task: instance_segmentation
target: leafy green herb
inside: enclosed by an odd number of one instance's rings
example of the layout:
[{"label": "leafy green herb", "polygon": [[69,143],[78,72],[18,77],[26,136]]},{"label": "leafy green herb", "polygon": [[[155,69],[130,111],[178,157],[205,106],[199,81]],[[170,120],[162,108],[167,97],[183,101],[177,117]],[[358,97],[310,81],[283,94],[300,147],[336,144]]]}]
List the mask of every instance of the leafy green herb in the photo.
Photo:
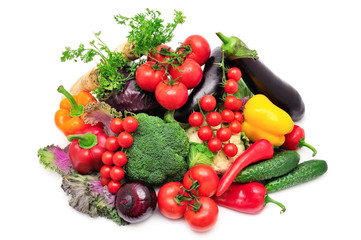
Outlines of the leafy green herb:
[{"label": "leafy green herb", "polygon": [[130,43],[136,43],[134,49],[135,55],[139,56],[147,54],[147,53],[163,43],[171,41],[173,37],[173,33],[177,25],[185,23],[185,17],[181,11],[174,10],[174,17],[173,22],[164,25],[164,19],[160,18],[161,13],[158,11],[151,10],[147,8],[145,13],[140,13],[131,18],[125,17],[121,15],[116,15],[114,17],[118,24],[125,25],[129,26],[131,29],[127,38]]}]

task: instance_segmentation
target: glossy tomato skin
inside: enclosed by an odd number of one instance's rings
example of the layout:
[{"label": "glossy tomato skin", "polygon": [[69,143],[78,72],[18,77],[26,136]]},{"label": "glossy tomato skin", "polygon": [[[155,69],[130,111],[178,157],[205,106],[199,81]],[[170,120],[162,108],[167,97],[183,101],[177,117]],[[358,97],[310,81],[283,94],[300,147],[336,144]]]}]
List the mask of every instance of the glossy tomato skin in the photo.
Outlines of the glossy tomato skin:
[{"label": "glossy tomato skin", "polygon": [[191,59],[195,60],[201,67],[207,61],[210,56],[211,52],[211,50],[210,46],[208,42],[203,36],[199,35],[192,35],[188,37],[184,40],[184,45],[190,45],[192,49],[192,52],[186,56],[187,59]]},{"label": "glossy tomato skin", "polygon": [[219,181],[219,178],[217,174],[213,168],[207,165],[203,164],[198,164],[200,165],[196,165],[186,172],[183,179],[183,185],[186,189],[190,188],[192,184],[192,180],[194,181],[198,181],[200,185],[198,189],[198,192],[199,196],[205,196],[210,197],[214,195],[216,193]]},{"label": "glossy tomato skin", "polygon": [[137,70],[135,75],[138,86],[142,89],[149,92],[154,92],[156,88],[157,85],[162,81],[167,79],[167,77],[164,70],[155,70],[150,66],[154,63],[148,62],[140,66]]},{"label": "glossy tomato skin", "polygon": [[183,189],[180,187],[184,186],[179,182],[169,182],[164,185],[159,189],[158,196],[158,207],[160,212],[166,217],[170,219],[179,219],[183,217],[186,210],[187,204],[189,202],[181,202],[179,206],[177,202],[176,202],[174,198],[179,194],[177,193],[183,194]]},{"label": "glossy tomato skin", "polygon": [[216,224],[218,217],[218,211],[219,213],[218,207],[214,200],[208,197],[201,197],[200,196],[199,201],[201,205],[200,209],[196,212],[192,210],[193,208],[190,204],[184,215],[185,220],[191,228],[193,230],[199,232],[204,232],[208,231]]},{"label": "glossy tomato skin", "polygon": [[180,83],[177,83],[173,85],[169,85],[163,82],[160,82],[157,86],[155,92],[155,96],[159,104],[166,109],[170,110],[174,110],[179,108],[185,104],[188,98],[188,92],[187,88],[184,84]]},{"label": "glossy tomato skin", "polygon": [[171,75],[173,79],[177,79],[182,83],[189,89],[191,89],[197,86],[201,81],[203,76],[203,72],[201,66],[195,61],[191,59],[186,59],[180,66],[176,67],[172,67],[170,71],[170,75]]}]

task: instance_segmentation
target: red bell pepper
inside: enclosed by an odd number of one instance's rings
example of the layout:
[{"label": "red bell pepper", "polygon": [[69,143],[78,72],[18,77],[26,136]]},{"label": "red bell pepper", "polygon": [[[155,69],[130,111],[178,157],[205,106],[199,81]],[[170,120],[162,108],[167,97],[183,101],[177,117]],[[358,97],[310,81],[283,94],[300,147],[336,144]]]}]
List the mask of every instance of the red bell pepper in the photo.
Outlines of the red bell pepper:
[{"label": "red bell pepper", "polygon": [[297,125],[294,125],[294,127],[292,131],[288,134],[285,135],[285,141],[281,147],[288,150],[297,150],[297,149],[302,147],[305,146],[312,150],[313,152],[313,156],[315,156],[317,152],[317,151],[314,147],[309,144],[305,142],[305,133],[304,129]]},{"label": "red bell pepper", "polygon": [[104,151],[105,153],[105,142],[108,137],[101,128],[92,126],[77,132],[73,135],[68,135],[68,140],[72,142],[69,148],[69,156],[72,164],[75,170],[82,174],[88,174],[94,171],[99,171],[103,164],[101,158]]},{"label": "red bell pepper", "polygon": [[216,196],[222,195],[228,188],[232,183],[240,171],[244,168],[250,164],[258,161],[272,158],[274,153],[273,146],[269,141],[264,139],[260,139],[254,143],[236,159],[222,177],[219,182],[217,191]]},{"label": "red bell pepper", "polygon": [[219,205],[236,211],[244,213],[251,214],[256,214],[262,211],[267,203],[271,202],[276,204],[282,208],[281,213],[283,213],[286,209],[284,205],[274,200],[267,195],[267,191],[263,184],[256,182],[252,182],[246,184],[232,183],[225,193],[220,196],[215,196],[211,198]]}]

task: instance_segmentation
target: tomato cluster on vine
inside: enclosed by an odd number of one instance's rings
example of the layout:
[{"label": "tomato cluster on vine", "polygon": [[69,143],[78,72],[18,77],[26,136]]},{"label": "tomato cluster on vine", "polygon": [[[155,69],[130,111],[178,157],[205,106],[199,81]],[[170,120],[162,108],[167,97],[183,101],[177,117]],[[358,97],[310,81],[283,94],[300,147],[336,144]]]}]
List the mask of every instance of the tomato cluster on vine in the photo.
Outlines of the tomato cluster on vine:
[{"label": "tomato cluster on vine", "polygon": [[[210,151],[215,152],[222,150],[229,157],[234,157],[238,152],[237,146],[233,143],[229,142],[233,134],[239,134],[242,130],[243,114],[239,111],[241,111],[243,104],[241,100],[233,95],[229,95],[226,98],[224,102],[224,109],[220,112],[216,111],[217,101],[215,97],[211,95],[205,95],[199,100],[200,112],[193,112],[188,119],[189,124],[193,127],[198,127],[197,133],[200,140],[207,142],[207,145]],[[241,71],[237,68],[231,68],[228,72],[228,81],[231,79],[237,82],[241,77]],[[231,94],[226,89],[224,90],[229,94]],[[221,128],[216,129],[217,125]],[[238,90],[238,83],[237,88]]]},{"label": "tomato cluster on vine", "polygon": [[124,172],[122,167],[127,163],[127,157],[123,150],[123,149],[131,146],[133,142],[133,138],[131,134],[133,132],[137,129],[138,125],[138,121],[132,116],[128,116],[123,119],[119,118],[113,118],[110,124],[110,130],[118,136],[109,136],[106,140],[105,146],[106,150],[102,155],[102,159],[103,165],[100,170],[100,181],[103,186],[107,185],[108,189],[110,193],[115,194],[121,185],[121,181],[124,177]]},{"label": "tomato cluster on vine", "polygon": [[154,51],[149,53],[147,57],[147,62],[140,66],[137,70],[135,75],[138,86],[142,89],[149,92],[154,92],[158,103],[167,110],[174,110],[179,108],[185,104],[188,98],[188,90],[195,88],[201,82],[203,75],[203,71],[201,67],[206,62],[210,55],[211,51],[208,41],[203,37],[199,35],[191,35],[174,51],[168,46],[163,44],[157,47]]}]

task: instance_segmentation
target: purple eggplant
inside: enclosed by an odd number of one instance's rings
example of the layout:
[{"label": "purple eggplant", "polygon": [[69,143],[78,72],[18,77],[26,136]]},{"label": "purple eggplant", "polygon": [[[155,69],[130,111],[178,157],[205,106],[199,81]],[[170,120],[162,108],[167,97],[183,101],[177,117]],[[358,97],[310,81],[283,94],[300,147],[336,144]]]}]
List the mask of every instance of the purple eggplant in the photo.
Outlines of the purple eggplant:
[{"label": "purple eggplant", "polygon": [[231,67],[237,67],[241,70],[243,79],[246,84],[253,94],[262,94],[266,96],[276,105],[288,113],[295,122],[302,119],[305,113],[305,105],[298,91],[289,84],[278,77],[266,66],[258,59],[257,52],[248,48],[238,37],[225,37],[222,33],[217,33],[217,36],[223,41],[222,50],[226,56],[230,61],[229,63]]}]

